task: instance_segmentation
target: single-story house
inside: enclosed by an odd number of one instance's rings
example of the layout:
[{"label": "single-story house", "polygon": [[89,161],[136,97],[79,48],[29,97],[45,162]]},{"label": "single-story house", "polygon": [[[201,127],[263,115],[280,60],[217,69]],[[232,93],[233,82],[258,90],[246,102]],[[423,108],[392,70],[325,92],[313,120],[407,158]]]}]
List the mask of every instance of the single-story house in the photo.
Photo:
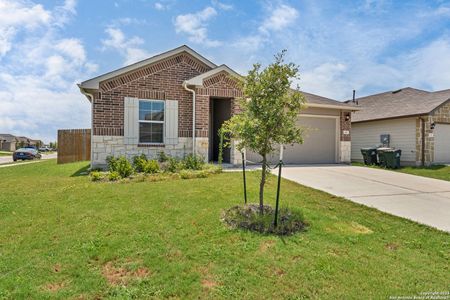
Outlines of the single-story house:
[{"label": "single-story house", "polygon": [[16,146],[17,140],[15,136],[10,134],[0,134],[0,150],[3,151],[11,151],[11,152],[16,150]]},{"label": "single-story house", "polygon": [[[80,90],[90,101],[92,109],[92,137],[91,158],[93,167],[101,167],[105,165],[107,156],[115,156],[124,155],[130,158],[135,155],[143,153],[150,157],[154,157],[162,151],[171,156],[180,157],[190,153],[201,155],[207,161],[217,161],[219,144],[217,132],[223,122],[239,111],[236,99],[243,96],[233,76],[241,76],[225,65],[218,66],[187,46],[182,46],[136,63],[82,82],[79,86]],[[351,111],[357,108],[352,105],[306,93],[307,107],[299,117],[299,124],[311,127],[303,145],[288,146],[285,156],[288,163],[337,163],[350,161],[351,139]],[[233,146],[224,153],[224,161],[234,164],[241,163],[241,156]]]},{"label": "single-story house", "polygon": [[444,163],[450,163],[450,90],[431,92],[408,87],[401,89],[355,99],[356,103],[361,110],[354,112],[352,116],[352,161],[362,161],[360,149],[364,147],[371,147],[375,145],[384,144],[402,150],[401,165],[426,165]]}]

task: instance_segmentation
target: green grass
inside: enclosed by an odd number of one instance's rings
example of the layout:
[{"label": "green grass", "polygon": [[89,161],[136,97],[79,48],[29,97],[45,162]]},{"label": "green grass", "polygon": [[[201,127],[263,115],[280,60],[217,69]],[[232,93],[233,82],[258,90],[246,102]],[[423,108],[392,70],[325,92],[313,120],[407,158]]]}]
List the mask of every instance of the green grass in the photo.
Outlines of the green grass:
[{"label": "green grass", "polygon": [[[262,236],[254,233],[227,229],[220,221],[221,211],[242,202],[241,173],[225,173],[201,179],[153,182],[117,183],[94,183],[82,174],[88,163],[57,165],[54,159],[40,163],[0,169],[0,299],[81,299],[106,298],[127,299],[131,298],[218,299],[385,299],[391,296],[404,296],[433,291],[447,291],[449,287],[450,235],[443,232],[352,203],[346,200],[284,180],[282,184],[282,204],[301,209],[310,225],[308,231],[289,237]],[[257,172],[250,172],[248,176],[249,198],[256,202],[258,186]],[[270,177],[266,198],[273,205],[276,185],[275,177]],[[122,280],[127,284],[115,285],[108,282],[105,275],[114,283]]]},{"label": "green grass", "polygon": [[[395,171],[414,175],[450,181],[450,166],[442,165],[434,165],[427,167],[402,167],[398,169],[393,169],[390,171]],[[377,166],[367,166],[362,163],[357,163],[355,162],[351,165],[368,167],[375,168],[382,168]]]},{"label": "green grass", "polygon": [[0,151],[0,156],[12,156],[13,152],[4,151]]}]

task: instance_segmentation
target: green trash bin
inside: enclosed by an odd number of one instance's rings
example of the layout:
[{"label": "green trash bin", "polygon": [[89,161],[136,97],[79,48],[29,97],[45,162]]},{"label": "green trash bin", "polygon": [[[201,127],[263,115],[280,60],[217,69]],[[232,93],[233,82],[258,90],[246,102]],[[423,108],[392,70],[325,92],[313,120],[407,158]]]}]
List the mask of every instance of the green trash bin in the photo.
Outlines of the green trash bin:
[{"label": "green trash bin", "polygon": [[388,150],[384,151],[384,156],[386,167],[389,168],[395,169],[400,168],[401,149],[392,149],[392,150]]},{"label": "green trash bin", "polygon": [[376,153],[377,151],[378,160],[378,164],[382,167],[386,168],[387,166],[386,158],[385,153],[386,152],[392,150],[391,148],[381,147],[379,148],[377,148]]},{"label": "green trash bin", "polygon": [[366,165],[374,165],[378,163],[377,158],[377,149],[375,148],[361,148],[361,153],[363,157],[365,166]]}]

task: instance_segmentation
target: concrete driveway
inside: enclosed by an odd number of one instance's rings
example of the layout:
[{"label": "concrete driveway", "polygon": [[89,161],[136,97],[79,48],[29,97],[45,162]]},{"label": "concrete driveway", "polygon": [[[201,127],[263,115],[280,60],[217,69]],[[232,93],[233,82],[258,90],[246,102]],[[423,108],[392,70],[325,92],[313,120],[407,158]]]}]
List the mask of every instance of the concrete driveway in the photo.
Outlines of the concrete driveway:
[{"label": "concrete driveway", "polygon": [[384,170],[361,167],[340,165],[325,165],[323,166],[286,166],[283,170],[283,177],[301,184],[339,196],[343,197],[358,203],[373,207],[385,212],[421,223],[446,231],[450,232],[450,182]]}]

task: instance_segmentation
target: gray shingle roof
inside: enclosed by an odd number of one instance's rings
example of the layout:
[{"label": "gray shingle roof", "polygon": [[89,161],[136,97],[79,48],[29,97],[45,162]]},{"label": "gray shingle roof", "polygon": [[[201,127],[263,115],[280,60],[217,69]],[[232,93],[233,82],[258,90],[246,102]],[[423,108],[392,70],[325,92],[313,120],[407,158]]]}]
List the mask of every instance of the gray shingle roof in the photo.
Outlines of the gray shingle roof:
[{"label": "gray shingle roof", "polygon": [[342,102],[324,97],[317,95],[305,92],[302,91],[302,93],[305,97],[305,99],[307,103],[316,104],[326,105],[341,106],[344,108],[354,107],[355,106],[350,103],[348,103]]},{"label": "gray shingle roof", "polygon": [[7,142],[11,142],[16,140],[16,137],[14,135],[8,134],[0,134],[0,140],[3,140]]},{"label": "gray shingle roof", "polygon": [[450,89],[434,92],[430,92],[408,87],[395,91],[391,91],[374,95],[358,98],[356,99],[361,110],[353,114],[352,118],[352,122],[361,122],[365,121],[386,119],[400,117],[412,116],[428,114],[441,105],[450,99]]}]

